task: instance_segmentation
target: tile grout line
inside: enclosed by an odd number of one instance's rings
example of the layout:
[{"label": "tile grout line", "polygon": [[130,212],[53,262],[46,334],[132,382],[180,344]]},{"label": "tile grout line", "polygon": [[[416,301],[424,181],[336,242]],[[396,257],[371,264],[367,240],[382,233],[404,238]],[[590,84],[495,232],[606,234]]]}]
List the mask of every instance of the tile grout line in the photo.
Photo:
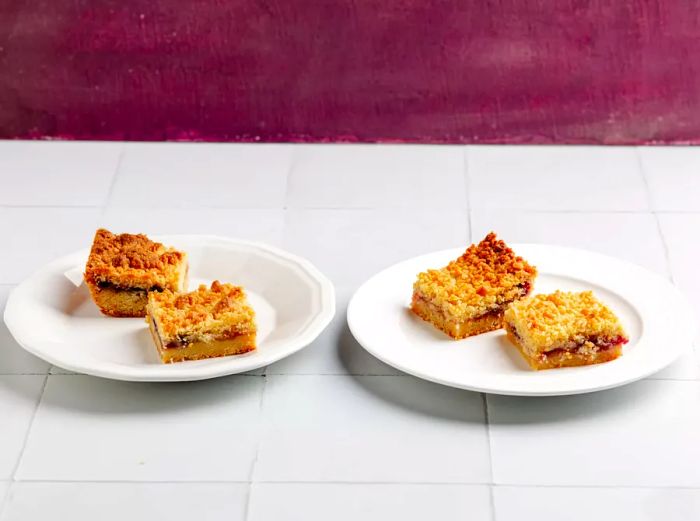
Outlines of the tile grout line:
[{"label": "tile grout line", "polygon": [[[499,211],[509,213],[536,214],[557,215],[557,214],[592,215],[647,215],[651,214],[668,215],[699,215],[700,211],[668,210],[652,210],[648,209],[642,210],[593,209],[574,209],[568,208],[564,209],[530,208],[514,207],[510,206],[508,207],[475,207],[475,209],[490,211]],[[332,210],[337,208],[328,208]]]},{"label": "tile grout line", "polygon": [[251,466],[249,477],[249,482],[253,483],[255,476],[255,472],[258,460],[260,449],[263,424],[263,414],[266,392],[268,384],[268,378],[266,374],[253,376],[260,376],[263,380],[259,403],[260,419],[260,436],[256,445],[255,452]]},{"label": "tile grout line", "polygon": [[469,156],[468,147],[465,146],[462,153],[463,163],[463,167],[464,187],[466,192],[468,236],[467,240],[469,244],[472,240],[473,233],[472,224],[472,215],[471,190],[471,186],[469,172]]},{"label": "tile grout line", "polygon": [[329,372],[322,373],[322,372],[309,373],[281,372],[273,372],[267,373],[267,372],[263,375],[268,376],[335,376],[370,377],[390,377],[395,376],[417,378],[410,374],[388,373],[362,373],[340,372],[331,373]]},{"label": "tile grout line", "polygon": [[[260,378],[266,379],[271,376],[276,377],[282,376],[287,377],[353,377],[384,378],[391,377],[412,379],[418,377],[408,374],[385,373],[379,374],[375,373],[371,374],[367,373],[273,373],[255,374],[237,373],[229,376],[233,377]],[[22,373],[18,372],[12,373],[4,373],[0,372],[0,376],[44,376],[67,377],[76,377],[91,376],[85,373],[53,372],[46,373],[42,372],[34,373]],[[683,382],[698,383],[700,379],[690,378],[656,377],[652,375],[646,378],[648,380],[660,381]]]},{"label": "tile grout line", "polygon": [[672,283],[676,284],[672,270],[671,265],[670,251],[668,245],[665,235],[663,231],[659,217],[657,213],[653,212],[652,213],[661,242],[663,250],[667,273]]},{"label": "tile grout line", "polygon": [[635,148],[635,156],[637,160],[639,170],[647,197],[647,201],[656,226],[663,249],[667,275],[670,277],[671,282],[675,284],[675,282],[671,266],[670,253],[667,241],[661,225],[660,219],[658,213],[654,208],[653,198],[650,186],[646,175],[646,171],[638,148]]},{"label": "tile grout line", "polygon": [[263,379],[262,387],[259,404],[260,416],[260,428],[258,440],[255,448],[255,452],[251,466],[249,477],[244,514],[244,521],[248,521],[250,516],[250,512],[254,478],[262,441],[263,423],[263,411],[268,380],[266,375],[267,367],[266,365],[264,372],[261,376]]},{"label": "tile grout line", "polygon": [[147,480],[109,479],[42,479],[44,478],[34,479],[19,479],[13,483],[21,484],[63,484],[67,483],[72,484],[102,484],[106,485],[123,484],[144,484],[167,485],[189,484],[232,485],[246,485],[252,482],[244,480],[206,480]]},{"label": "tile grout line", "polygon": [[[284,197],[282,203],[282,239],[281,237],[282,247],[286,247],[286,238],[289,225],[290,214],[288,202],[290,191],[290,181],[295,165],[296,157],[297,155],[296,148],[293,148],[290,153],[289,164],[287,169],[287,173],[285,177],[285,182]],[[269,366],[264,366],[263,375],[267,376],[267,370]],[[248,511],[246,506],[246,520],[248,515]]]},{"label": "tile grout line", "polygon": [[97,480],[75,479],[24,479],[13,481],[5,480],[11,486],[15,484],[93,484],[98,485],[125,484],[184,485],[191,484],[214,485],[251,485],[255,484],[274,485],[335,485],[358,486],[448,486],[504,488],[537,489],[583,489],[606,490],[612,489],[637,490],[687,490],[700,491],[700,486],[666,485],[630,485],[618,484],[602,485],[580,484],[539,484],[501,483],[450,481],[443,482],[437,481],[342,481],[338,480],[318,481],[291,481],[269,480],[257,481],[225,480],[181,480],[177,481],[159,480]]},{"label": "tile grout line", "polygon": [[93,205],[81,204],[68,205],[50,204],[41,205],[43,204],[0,204],[0,208],[15,209],[92,209],[101,208],[102,206],[97,204]]},{"label": "tile grout line", "polygon": [[0,372],[0,376],[47,376],[52,373],[46,372],[9,372],[11,373]]},{"label": "tile grout line", "polygon": [[16,476],[23,458],[32,428],[46,389],[49,377],[49,374],[45,374],[40,393],[31,415],[30,421],[19,452],[17,460],[12,473],[12,483],[16,482],[17,480]]},{"label": "tile grout line", "polygon": [[113,195],[114,190],[117,180],[119,174],[122,166],[124,157],[126,153],[126,144],[122,143],[115,167],[113,175],[105,198],[101,207],[102,211],[100,216],[103,217],[107,209],[110,205]]},{"label": "tile grout line", "polygon": [[[506,207],[502,208],[491,207],[477,208],[487,210],[496,210],[510,213],[547,214],[592,214],[603,215],[607,214],[644,215],[655,213],[661,214],[698,215],[700,210],[635,210],[597,209],[559,209]],[[286,207],[280,209],[289,209],[303,211],[360,211],[383,210],[411,210],[410,206],[397,206],[320,206]],[[208,205],[191,208],[243,210],[272,210],[281,208],[275,207],[252,207],[248,208]],[[428,205],[420,207],[427,210],[442,209],[463,209],[463,206],[451,205]],[[143,207],[133,207],[142,209]]]},{"label": "tile grout line", "polygon": [[641,180],[643,184],[646,197],[647,204],[650,212],[654,213],[654,204],[652,195],[648,181],[645,174],[645,171],[642,160],[639,150],[635,146],[634,150],[634,154],[636,161],[638,170]]},{"label": "tile grout line", "polygon": [[488,455],[490,475],[488,490],[489,496],[489,502],[491,509],[491,520],[496,521],[496,517],[495,502],[493,490],[494,478],[493,457],[493,453],[491,441],[490,423],[488,403],[487,395],[484,393],[480,393],[482,400],[484,413],[485,427],[487,436],[488,448],[487,455]]},{"label": "tile grout line", "polygon": [[248,521],[250,518],[250,510],[252,491],[253,486],[253,482],[249,482],[248,484],[245,502],[243,521]]},{"label": "tile grout line", "polygon": [[618,489],[631,490],[700,490],[699,486],[660,485],[655,486],[651,485],[621,485],[617,484],[605,485],[575,484],[547,485],[539,484],[499,483],[501,484],[493,484],[492,487],[497,488],[543,489],[583,489],[614,490]]},{"label": "tile grout line", "polygon": [[488,487],[489,502],[490,506],[491,513],[490,517],[491,521],[497,521],[498,519],[496,510],[495,497],[494,491],[495,493],[495,484],[491,483]]},{"label": "tile grout line", "polygon": [[0,500],[0,519],[2,519],[8,503],[12,487],[14,486],[14,481],[7,481],[7,488],[5,492]]},{"label": "tile grout line", "polygon": [[[49,376],[68,377],[93,377],[93,375],[87,373],[67,372],[57,372],[55,373],[39,373],[35,374],[31,373],[27,373],[27,375],[33,375],[38,376],[45,375]],[[247,378],[263,378],[266,376],[263,374],[236,373],[225,376],[225,377],[230,378],[236,378],[240,377]],[[6,376],[15,375],[24,375],[24,373],[11,373]],[[196,381],[207,381],[205,380],[193,380]],[[118,380],[109,380],[112,381],[120,381]],[[331,376],[338,376],[336,375],[328,375]]]},{"label": "tile grout line", "polygon": [[[146,210],[150,209],[165,210],[182,210],[186,211],[205,210],[225,210],[245,212],[250,211],[274,211],[291,209],[302,211],[369,211],[381,209],[388,210],[410,210],[411,206],[384,206],[380,207],[372,206],[306,206],[302,207],[272,206],[259,206],[243,207],[206,204],[208,205],[171,206],[153,207],[139,205],[133,206],[125,205],[109,206],[113,208],[119,208],[125,210]],[[498,210],[510,213],[543,214],[590,214],[603,215],[608,214],[641,215],[651,214],[664,215],[700,215],[700,210],[613,210],[607,209],[603,210],[597,209],[540,209],[507,207],[505,208],[482,208],[488,210]],[[104,209],[109,205],[64,205],[0,204],[0,208],[15,209]],[[428,209],[463,209],[462,206],[429,206],[423,208]],[[471,212],[471,204],[468,208]]]},{"label": "tile grout line", "polygon": [[282,208],[285,212],[289,209],[290,186],[290,182],[295,166],[297,154],[297,148],[292,148],[290,153],[288,166],[286,170],[284,190],[283,203]]}]

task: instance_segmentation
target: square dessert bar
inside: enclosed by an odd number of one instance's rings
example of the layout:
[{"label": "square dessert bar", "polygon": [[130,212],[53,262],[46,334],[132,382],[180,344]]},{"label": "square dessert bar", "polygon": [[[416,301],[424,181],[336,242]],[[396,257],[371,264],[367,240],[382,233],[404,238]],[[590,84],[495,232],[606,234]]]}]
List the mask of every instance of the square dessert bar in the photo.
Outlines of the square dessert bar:
[{"label": "square dessert bar", "polygon": [[490,233],[477,245],[470,245],[463,255],[443,268],[420,273],[414,285],[411,308],[414,313],[455,339],[459,339],[501,328],[503,315],[508,304],[527,295],[530,291],[537,273],[536,269],[514,253],[504,242],[497,239],[494,233]]},{"label": "square dessert bar", "polygon": [[152,241],[144,235],[121,234],[116,235],[104,229],[100,229],[96,232],[85,270],[84,279],[96,304],[104,314],[117,317],[145,317],[148,292],[165,290],[178,291],[186,290],[188,270],[188,263],[186,254]]},{"label": "square dessert bar", "polygon": [[558,291],[548,295],[539,295],[513,303],[506,311],[504,319],[508,337],[518,348],[530,366],[535,370],[564,367],[588,365],[610,361],[622,355],[622,347],[628,339],[619,320],[612,311],[595,297],[591,291],[572,293]]},{"label": "square dessert bar", "polygon": [[249,305],[243,288],[214,281],[209,289],[203,284],[195,292],[177,294],[169,291],[150,293],[148,297],[147,320],[154,341],[163,362],[168,363],[225,356],[244,353],[256,349],[256,334],[255,313]]}]

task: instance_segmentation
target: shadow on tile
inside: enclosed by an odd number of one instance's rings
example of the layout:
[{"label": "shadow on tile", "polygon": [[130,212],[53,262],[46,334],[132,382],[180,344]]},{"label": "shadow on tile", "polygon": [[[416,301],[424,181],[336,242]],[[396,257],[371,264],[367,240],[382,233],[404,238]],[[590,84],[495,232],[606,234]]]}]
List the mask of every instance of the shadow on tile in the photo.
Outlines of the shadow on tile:
[{"label": "shadow on tile", "polygon": [[557,423],[611,415],[618,415],[629,408],[643,408],[658,397],[659,389],[648,381],[640,381],[619,388],[578,395],[547,397],[523,397],[488,395],[487,400],[489,411],[489,423],[495,425],[519,425]]},{"label": "shadow on tile", "polygon": [[49,369],[50,365],[22,348],[16,341],[5,324],[2,318],[5,310],[5,301],[10,292],[11,288],[6,286],[4,287],[0,286],[0,375],[25,374],[47,374]]},{"label": "shadow on tile", "polygon": [[43,381],[48,376],[44,375],[0,375],[0,393],[4,396],[9,396],[14,395],[21,399],[25,400],[29,402],[33,402],[37,400]]},{"label": "shadow on tile", "polygon": [[338,356],[343,366],[349,374],[358,375],[368,374],[375,375],[403,375],[404,373],[386,364],[372,355],[359,344],[352,334],[346,321],[345,321],[339,332],[336,344]]},{"label": "shadow on tile", "polygon": [[481,424],[485,424],[485,418],[481,394],[440,385],[413,377],[409,375],[396,375],[368,376],[350,375],[356,383],[366,392],[376,398],[409,412],[431,418],[438,418],[452,421]]},{"label": "shadow on tile", "polygon": [[[0,375],[44,375],[49,372],[50,364],[35,356],[22,348],[17,342],[13,339],[6,342],[0,342]],[[0,326],[0,338],[2,338],[4,332],[2,326]]]},{"label": "shadow on tile", "polygon": [[179,411],[189,411],[200,409],[204,412],[208,409],[220,410],[223,404],[229,403],[232,410],[241,402],[252,400],[259,404],[261,398],[264,376],[236,375],[209,380],[193,382],[172,382],[158,383],[117,381],[82,375],[50,375],[42,401],[42,406],[52,407],[89,414],[110,415],[135,415],[166,414]]}]

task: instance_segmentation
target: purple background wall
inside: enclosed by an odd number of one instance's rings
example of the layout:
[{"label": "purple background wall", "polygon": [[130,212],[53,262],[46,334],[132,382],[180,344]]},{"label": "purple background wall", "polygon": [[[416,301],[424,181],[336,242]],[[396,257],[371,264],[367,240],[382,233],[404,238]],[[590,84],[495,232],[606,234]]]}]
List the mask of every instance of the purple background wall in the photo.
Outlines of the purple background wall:
[{"label": "purple background wall", "polygon": [[566,142],[570,143],[700,142],[700,3],[677,0],[221,0],[1,0],[0,5],[0,137],[155,140],[176,139],[246,141]]}]

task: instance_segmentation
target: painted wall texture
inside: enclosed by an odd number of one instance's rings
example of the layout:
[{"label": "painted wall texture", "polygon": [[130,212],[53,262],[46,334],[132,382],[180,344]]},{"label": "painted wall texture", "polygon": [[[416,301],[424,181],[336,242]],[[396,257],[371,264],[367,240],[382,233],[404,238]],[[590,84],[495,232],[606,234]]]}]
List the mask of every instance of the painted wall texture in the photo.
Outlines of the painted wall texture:
[{"label": "painted wall texture", "polygon": [[329,141],[607,143],[700,142],[700,2],[685,0],[21,0],[0,0],[0,138],[248,141]]}]

